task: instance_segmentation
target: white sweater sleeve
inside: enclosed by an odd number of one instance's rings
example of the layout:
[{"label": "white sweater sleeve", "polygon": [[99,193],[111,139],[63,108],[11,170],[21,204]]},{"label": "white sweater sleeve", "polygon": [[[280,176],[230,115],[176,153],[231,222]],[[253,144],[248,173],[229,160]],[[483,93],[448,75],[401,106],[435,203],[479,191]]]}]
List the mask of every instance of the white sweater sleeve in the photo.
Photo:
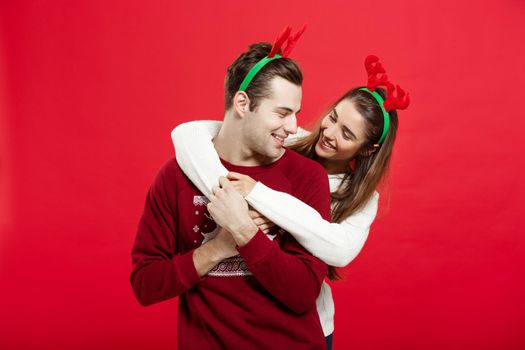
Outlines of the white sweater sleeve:
[{"label": "white sweater sleeve", "polygon": [[199,190],[207,197],[211,196],[213,186],[217,186],[219,177],[227,175],[228,171],[222,164],[212,142],[213,138],[217,135],[223,122],[217,121],[204,121],[194,121],[178,125],[171,133],[171,137],[176,151],[176,159],[182,170]]},{"label": "white sweater sleeve", "polygon": [[300,127],[298,127],[297,130],[298,131],[294,134],[289,135],[285,140],[284,142],[285,146],[290,146],[288,145],[292,144],[299,139],[309,135],[310,133],[311,132]]},{"label": "white sweater sleeve", "polygon": [[[180,124],[172,130],[171,135],[172,141],[175,148],[177,163],[185,174],[200,191],[208,198],[212,192],[212,187],[218,185],[218,177],[227,175],[228,171],[222,164],[212,142],[213,138],[216,137],[222,125],[222,121],[203,120],[198,121],[193,121]],[[299,127],[297,133],[289,136],[285,141],[285,144],[293,143],[296,139],[306,136],[309,132]]]},{"label": "white sweater sleeve", "polygon": [[323,219],[317,211],[298,199],[286,193],[274,191],[258,181],[246,198],[247,202],[271,221],[292,234],[300,244],[314,255],[329,265],[340,267],[346,266],[358,255],[366,240],[372,223],[376,215],[379,195],[376,191],[363,208],[340,223],[331,223]]},{"label": "white sweater sleeve", "polygon": [[[341,223],[331,223],[323,219],[317,211],[298,199],[286,193],[273,190],[258,181],[246,198],[247,202],[271,221],[292,234],[298,242],[315,256],[332,266],[345,266],[357,256],[367,239],[370,227],[376,215],[379,195],[375,193],[364,208],[349,217]],[[217,121],[194,121],[181,124],[172,131],[171,135],[176,151],[177,162],[183,171],[202,193],[209,197],[213,186],[218,185],[218,176],[227,176],[228,170],[222,165],[211,140],[218,134],[222,123]]]}]

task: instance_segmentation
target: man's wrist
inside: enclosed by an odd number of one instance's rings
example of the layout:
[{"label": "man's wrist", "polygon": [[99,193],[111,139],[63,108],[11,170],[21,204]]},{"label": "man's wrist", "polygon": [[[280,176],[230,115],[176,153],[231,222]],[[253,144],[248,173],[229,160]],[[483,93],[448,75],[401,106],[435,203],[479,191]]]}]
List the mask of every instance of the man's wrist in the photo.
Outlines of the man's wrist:
[{"label": "man's wrist", "polygon": [[238,246],[243,246],[249,242],[255,235],[259,231],[258,227],[254,224],[252,220],[250,220],[242,224],[235,228],[230,231],[235,241]]},{"label": "man's wrist", "polygon": [[225,257],[224,258],[224,253],[217,245],[215,240],[211,240],[200,246],[197,250],[201,250],[201,253],[205,254],[210,262],[216,264],[223,260]]},{"label": "man's wrist", "polygon": [[221,251],[215,246],[215,242],[212,240],[199,247],[194,250],[193,255],[193,262],[199,276],[202,277],[211,269],[221,261],[224,259],[221,254]]}]

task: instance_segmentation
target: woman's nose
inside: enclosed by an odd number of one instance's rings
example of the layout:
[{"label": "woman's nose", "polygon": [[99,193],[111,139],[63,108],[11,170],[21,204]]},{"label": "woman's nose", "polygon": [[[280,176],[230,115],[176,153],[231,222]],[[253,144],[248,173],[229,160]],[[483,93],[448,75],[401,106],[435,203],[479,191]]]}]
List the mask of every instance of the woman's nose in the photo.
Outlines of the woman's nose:
[{"label": "woman's nose", "polygon": [[333,126],[329,126],[331,127],[327,127],[324,131],[323,134],[326,138],[333,139],[335,134],[335,128]]}]

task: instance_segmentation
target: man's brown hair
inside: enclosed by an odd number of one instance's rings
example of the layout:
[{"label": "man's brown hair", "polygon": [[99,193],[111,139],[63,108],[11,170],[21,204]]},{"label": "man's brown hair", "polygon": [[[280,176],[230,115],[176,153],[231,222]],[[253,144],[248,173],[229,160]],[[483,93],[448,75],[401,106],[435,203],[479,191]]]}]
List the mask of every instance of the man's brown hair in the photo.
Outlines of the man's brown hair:
[{"label": "man's brown hair", "polygon": [[[245,91],[250,99],[250,110],[255,110],[259,104],[261,99],[271,97],[270,82],[274,77],[280,77],[298,86],[302,86],[303,77],[301,69],[295,61],[289,58],[280,58],[271,61],[264,66],[255,76]],[[256,43],[249,46],[248,51],[243,53],[228,67],[224,85],[225,89],[225,110],[231,109],[233,102],[233,98],[239,89],[242,82],[252,67],[269,54],[273,45],[266,43]]]}]

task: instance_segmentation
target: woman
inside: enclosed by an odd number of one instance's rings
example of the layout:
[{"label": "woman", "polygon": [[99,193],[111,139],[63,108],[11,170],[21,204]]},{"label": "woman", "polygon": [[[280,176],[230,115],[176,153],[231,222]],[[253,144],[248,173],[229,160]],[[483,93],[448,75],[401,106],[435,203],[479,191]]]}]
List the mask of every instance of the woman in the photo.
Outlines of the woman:
[{"label": "woman", "polygon": [[[388,167],[395,139],[398,123],[397,113],[394,109],[387,111],[380,103],[392,101],[381,88],[374,87],[374,82],[387,85],[391,96],[394,88],[387,80],[382,67],[374,72],[379,64],[375,56],[369,56],[365,62],[369,75],[369,89],[361,87],[350,90],[335,102],[327,114],[321,118],[315,130],[311,133],[299,128],[298,133],[288,138],[285,143],[288,148],[319,162],[327,171],[330,183],[332,216],[332,223],[323,220],[317,211],[291,195],[273,190],[245,175],[230,172],[222,165],[212,143],[221,126],[221,122],[211,121],[199,121],[182,124],[173,129],[172,136],[179,165],[189,178],[206,196],[210,195],[220,176],[226,176],[257,212],[252,212],[254,221],[265,233],[275,224],[292,234],[298,242],[315,256],[330,265],[328,277],[332,280],[340,279],[334,267],[344,267],[357,256],[366,241],[370,227],[376,215],[379,195],[375,190]],[[317,308],[329,350],[332,342],[334,307],[330,287],[324,282],[317,300]],[[408,105],[408,99],[403,106],[393,104],[403,110]],[[377,72],[384,75],[377,80]],[[404,93],[398,90],[401,99]]]}]

